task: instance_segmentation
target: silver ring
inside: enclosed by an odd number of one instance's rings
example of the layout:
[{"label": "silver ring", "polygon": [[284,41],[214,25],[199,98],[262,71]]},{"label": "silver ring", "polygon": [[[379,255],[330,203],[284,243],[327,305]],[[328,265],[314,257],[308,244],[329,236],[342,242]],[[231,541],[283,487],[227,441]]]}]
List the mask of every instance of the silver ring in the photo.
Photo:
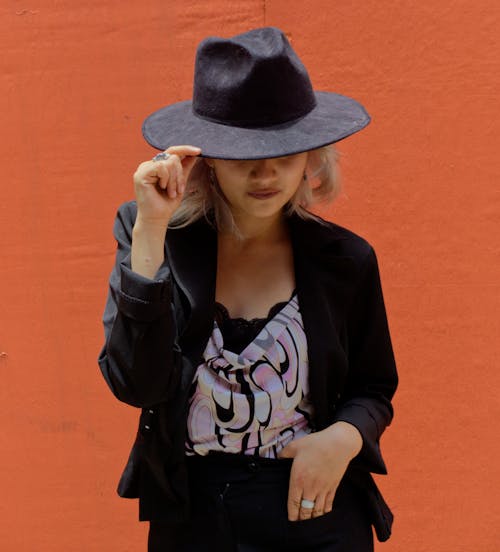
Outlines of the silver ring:
[{"label": "silver ring", "polygon": [[315,505],[315,501],[313,501],[306,499],[302,499],[300,504],[302,509],[313,509]]},{"label": "silver ring", "polygon": [[170,154],[168,153],[162,152],[160,153],[159,153],[152,158],[152,161],[159,161],[168,159],[170,156]]}]

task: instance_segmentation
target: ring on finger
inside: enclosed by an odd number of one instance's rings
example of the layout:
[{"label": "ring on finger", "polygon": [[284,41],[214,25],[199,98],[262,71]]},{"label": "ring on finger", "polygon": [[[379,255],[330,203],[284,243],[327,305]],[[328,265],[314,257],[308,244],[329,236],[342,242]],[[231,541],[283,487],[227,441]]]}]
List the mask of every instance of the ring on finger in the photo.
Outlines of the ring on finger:
[{"label": "ring on finger", "polygon": [[157,162],[155,161],[160,161],[168,159],[171,155],[171,154],[164,152],[160,152],[152,158],[152,161]]},{"label": "ring on finger", "polygon": [[315,505],[315,501],[310,500],[306,499],[303,498],[300,503],[300,507],[305,510],[311,510],[313,509]]}]

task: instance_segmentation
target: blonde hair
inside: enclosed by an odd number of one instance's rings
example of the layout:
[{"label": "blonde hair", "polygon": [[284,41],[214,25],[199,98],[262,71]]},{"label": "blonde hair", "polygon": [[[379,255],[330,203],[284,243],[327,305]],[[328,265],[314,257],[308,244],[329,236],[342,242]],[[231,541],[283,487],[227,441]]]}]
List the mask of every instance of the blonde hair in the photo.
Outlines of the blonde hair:
[{"label": "blonde hair", "polygon": [[[217,182],[211,181],[210,168],[203,158],[199,158],[190,174],[183,199],[170,220],[169,228],[182,228],[204,216],[211,225],[220,230],[228,230],[240,235],[227,201]],[[308,156],[305,174],[296,192],[283,208],[285,216],[289,216],[295,213],[304,219],[321,220],[307,209],[317,203],[330,203],[337,197],[340,191],[340,181],[338,167],[339,153],[332,144],[308,152]]]}]

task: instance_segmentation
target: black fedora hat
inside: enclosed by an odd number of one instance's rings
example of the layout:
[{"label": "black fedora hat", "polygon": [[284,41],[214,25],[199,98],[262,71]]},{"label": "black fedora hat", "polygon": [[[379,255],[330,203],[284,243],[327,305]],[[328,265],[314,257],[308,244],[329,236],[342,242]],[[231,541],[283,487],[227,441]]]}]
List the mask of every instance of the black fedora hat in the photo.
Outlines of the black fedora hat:
[{"label": "black fedora hat", "polygon": [[145,140],[160,151],[177,144],[187,144],[201,147],[202,156],[223,159],[257,159],[284,156],[313,149],[336,142],[364,128],[371,120],[363,106],[354,99],[336,93],[314,91],[307,71],[282,31],[274,27],[263,27],[226,39],[211,36],[198,45],[195,65],[193,99],[172,104],[155,111],[145,119],[142,129]]}]

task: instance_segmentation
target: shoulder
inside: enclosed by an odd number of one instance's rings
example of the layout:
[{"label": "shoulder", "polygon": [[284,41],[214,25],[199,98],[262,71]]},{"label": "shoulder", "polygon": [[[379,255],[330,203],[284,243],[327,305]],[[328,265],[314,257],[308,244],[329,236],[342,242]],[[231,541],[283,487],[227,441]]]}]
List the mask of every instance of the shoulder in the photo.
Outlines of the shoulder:
[{"label": "shoulder", "polygon": [[296,216],[291,218],[294,233],[298,241],[303,243],[309,250],[311,254],[325,255],[349,258],[359,269],[375,256],[374,248],[366,238],[358,234],[352,230],[318,216],[315,214],[313,219],[303,219]]},{"label": "shoulder", "polygon": [[374,249],[366,238],[345,227],[339,225],[335,223],[321,219],[322,223],[321,224],[332,240],[338,242],[338,245],[345,253],[363,257],[370,253]]}]

